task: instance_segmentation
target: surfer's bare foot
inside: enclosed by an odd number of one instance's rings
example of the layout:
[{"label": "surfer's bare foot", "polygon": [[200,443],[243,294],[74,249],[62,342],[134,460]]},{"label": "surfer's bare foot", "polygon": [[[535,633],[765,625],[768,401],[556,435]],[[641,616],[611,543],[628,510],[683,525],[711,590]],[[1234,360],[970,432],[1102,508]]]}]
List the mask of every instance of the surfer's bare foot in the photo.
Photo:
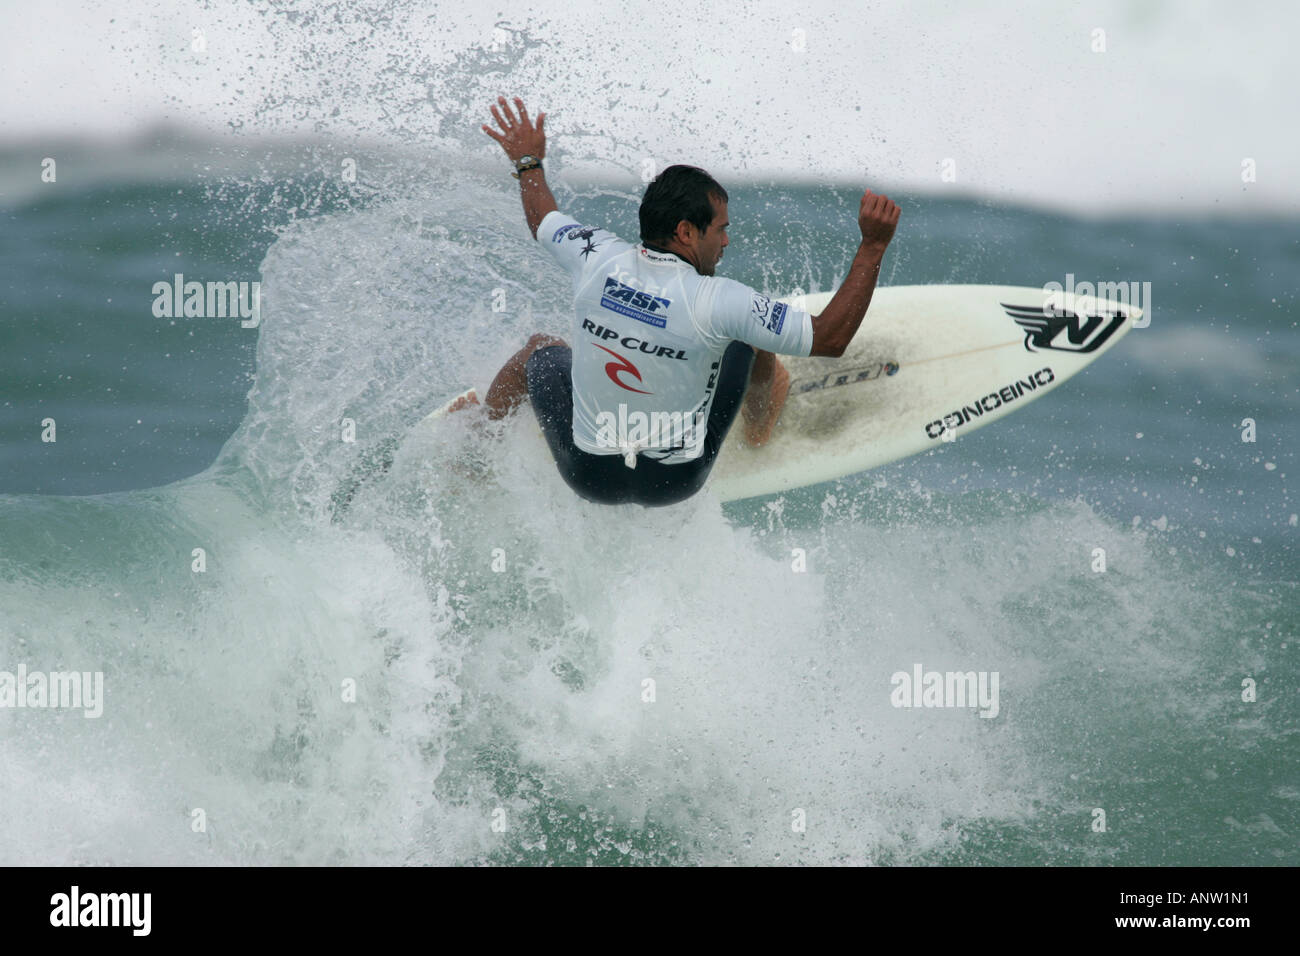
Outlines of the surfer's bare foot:
[{"label": "surfer's bare foot", "polygon": [[456,399],[447,409],[448,414],[456,412],[480,403],[476,390],[472,389]]},{"label": "surfer's bare foot", "polygon": [[790,375],[773,353],[759,351],[751,373],[750,386],[745,398],[743,413],[746,441],[753,446],[760,446],[766,443],[770,438],[786,401],[790,386]]}]

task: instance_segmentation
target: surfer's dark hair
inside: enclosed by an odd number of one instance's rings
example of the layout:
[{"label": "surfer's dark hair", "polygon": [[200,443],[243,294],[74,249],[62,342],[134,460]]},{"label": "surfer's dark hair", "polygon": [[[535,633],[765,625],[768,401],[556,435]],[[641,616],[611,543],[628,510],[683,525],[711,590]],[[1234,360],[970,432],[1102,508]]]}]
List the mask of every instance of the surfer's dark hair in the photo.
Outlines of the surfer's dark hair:
[{"label": "surfer's dark hair", "polygon": [[640,233],[642,242],[660,245],[673,240],[678,223],[685,219],[702,232],[706,231],[715,216],[709,196],[723,203],[728,202],[727,191],[703,169],[687,165],[673,165],[663,170],[647,187],[639,209]]}]

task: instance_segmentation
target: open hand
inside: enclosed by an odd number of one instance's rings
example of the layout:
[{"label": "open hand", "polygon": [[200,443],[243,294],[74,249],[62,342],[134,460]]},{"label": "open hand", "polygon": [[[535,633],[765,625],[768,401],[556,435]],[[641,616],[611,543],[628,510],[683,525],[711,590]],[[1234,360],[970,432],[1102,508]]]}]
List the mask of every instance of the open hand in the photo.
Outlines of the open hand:
[{"label": "open hand", "polygon": [[514,101],[519,114],[517,119],[504,96],[497,98],[501,110],[499,114],[497,105],[491,106],[491,111],[503,133],[498,133],[487,125],[482,126],[483,131],[498,142],[513,162],[528,154],[542,159],[545,152],[544,113],[538,113],[536,125],[531,122],[521,99],[516,97]]}]

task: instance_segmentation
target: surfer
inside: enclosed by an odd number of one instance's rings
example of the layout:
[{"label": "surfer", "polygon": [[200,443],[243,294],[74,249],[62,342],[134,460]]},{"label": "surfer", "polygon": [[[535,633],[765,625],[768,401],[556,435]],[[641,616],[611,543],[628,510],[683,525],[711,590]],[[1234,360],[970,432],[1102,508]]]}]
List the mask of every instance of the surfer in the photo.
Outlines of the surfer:
[{"label": "surfer", "polygon": [[745,438],[753,446],[769,439],[789,391],[789,374],[774,354],[838,357],[847,349],[869,306],[884,253],[895,231],[901,210],[887,196],[864,193],[857,218],[862,238],[846,280],[818,317],[774,301],[743,284],[714,274],[729,240],[728,194],[705,170],[685,165],[668,166],[646,189],[639,210],[641,242],[634,246],[598,226],[587,226],[561,212],[544,178],[545,112],[533,123],[519,97],[513,111],[503,95],[490,109],[500,131],[483,126],[515,165],[527,224],[535,239],[571,274],[576,314],[572,349],[564,340],[538,332],[501,368],[484,399],[489,419],[502,419],[529,397],[563,480],[581,497],[598,503],[658,506],[680,502],[701,489],[738,411],[743,408]]}]

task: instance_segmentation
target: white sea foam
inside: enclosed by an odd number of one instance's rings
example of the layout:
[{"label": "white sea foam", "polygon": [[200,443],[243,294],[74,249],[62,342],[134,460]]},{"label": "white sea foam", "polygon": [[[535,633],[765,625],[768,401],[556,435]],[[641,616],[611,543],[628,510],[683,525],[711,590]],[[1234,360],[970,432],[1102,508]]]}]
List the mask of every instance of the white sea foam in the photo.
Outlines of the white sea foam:
[{"label": "white sea foam", "polygon": [[[1082,738],[1124,748],[1134,726],[1169,719],[1196,745],[1221,725],[1225,703],[1211,649],[1233,621],[1213,573],[1169,560],[1159,542],[1071,501],[1046,504],[1000,495],[954,516],[952,502],[923,489],[793,493],[757,524],[734,521],[708,493],[673,509],[605,508],[579,501],[563,486],[526,413],[505,424],[500,439],[475,433],[476,412],[457,413],[437,432],[406,434],[411,423],[461,387],[483,384],[530,332],[568,329],[568,286],[539,249],[523,244],[515,199],[486,178],[433,171],[388,203],[291,226],[262,263],[263,314],[249,415],[212,470],[172,487],[79,501],[53,499],[6,523],[0,562],[0,652],[53,671],[69,661],[104,671],[107,700],[102,720],[63,719],[57,711],[0,711],[0,858],[15,863],[421,863],[556,857],[563,841],[541,848],[561,817],[600,853],[634,843],[696,862],[914,863],[957,852],[966,833],[1076,811],[1094,792],[1072,784]],[[1000,714],[892,708],[890,675],[918,660],[937,670],[1000,672]],[[387,475],[360,466],[385,439],[401,440]],[[1096,547],[1109,555],[1105,575],[1089,567]],[[491,311],[495,288],[507,290],[508,312]],[[360,473],[345,512],[336,492]],[[792,548],[806,551],[808,571],[792,569]],[[356,422],[357,443],[342,440],[342,419]],[[596,813],[614,832],[573,822]],[[193,548],[205,549],[206,571],[192,571]]]}]

